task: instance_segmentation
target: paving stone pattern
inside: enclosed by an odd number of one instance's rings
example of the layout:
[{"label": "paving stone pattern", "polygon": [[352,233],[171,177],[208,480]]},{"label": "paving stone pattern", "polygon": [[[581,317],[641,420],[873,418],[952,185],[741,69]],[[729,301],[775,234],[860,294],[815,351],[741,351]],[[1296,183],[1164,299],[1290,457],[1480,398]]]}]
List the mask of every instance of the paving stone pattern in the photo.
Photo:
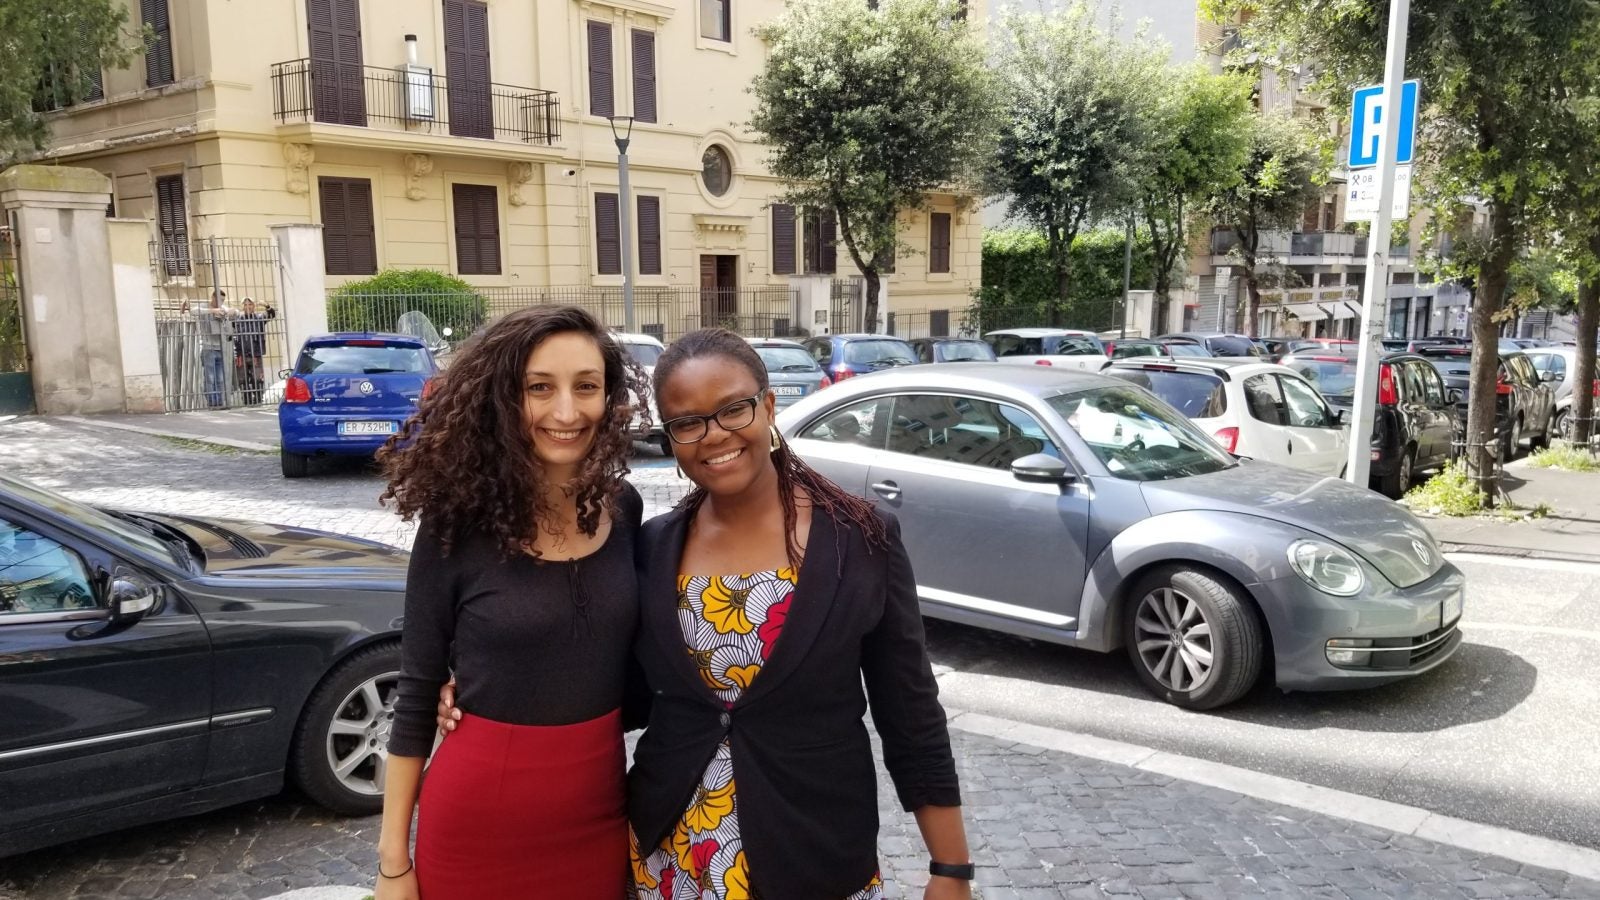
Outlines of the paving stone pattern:
[{"label": "paving stone pattern", "polygon": [[[1335,900],[1394,898],[1600,898],[1600,884],[1120,766],[962,732],[954,734],[981,897],[988,900],[1083,898],[1328,898]],[[301,887],[368,884],[375,869],[379,820],[335,818],[292,793],[178,821],[132,829],[0,862],[0,900],[76,898],[262,898]],[[216,453],[173,445],[160,439],[29,419],[0,424],[0,468],[92,502],[150,509],[262,519],[353,533],[406,546],[412,532],[375,504],[380,481],[369,471],[353,466],[304,481],[284,481],[273,456]],[[926,860],[912,818],[898,809],[886,778],[880,777],[880,853],[891,897],[917,898],[926,880]],[[668,508],[683,491],[671,469],[642,470],[637,479],[652,513]]]}]

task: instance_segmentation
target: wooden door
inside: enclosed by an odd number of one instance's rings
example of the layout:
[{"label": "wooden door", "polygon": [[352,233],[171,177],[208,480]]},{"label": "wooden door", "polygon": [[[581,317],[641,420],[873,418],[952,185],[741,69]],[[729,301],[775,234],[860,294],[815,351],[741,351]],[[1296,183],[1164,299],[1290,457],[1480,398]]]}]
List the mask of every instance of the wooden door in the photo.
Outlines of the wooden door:
[{"label": "wooden door", "polygon": [[360,126],[367,125],[364,98],[364,74],[361,39],[359,0],[307,0],[308,24],[310,38],[312,87],[315,121]]}]

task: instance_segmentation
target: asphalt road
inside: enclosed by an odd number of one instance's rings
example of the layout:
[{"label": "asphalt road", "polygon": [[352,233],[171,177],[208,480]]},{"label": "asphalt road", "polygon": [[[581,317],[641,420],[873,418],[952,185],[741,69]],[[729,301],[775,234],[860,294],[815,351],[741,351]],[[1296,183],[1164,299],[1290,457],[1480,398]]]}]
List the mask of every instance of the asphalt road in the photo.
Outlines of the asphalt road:
[{"label": "asphalt road", "polygon": [[929,631],[934,663],[951,669],[939,679],[947,706],[1136,743],[1415,806],[1600,849],[1600,571],[1600,566],[1458,557],[1454,559],[1469,577],[1463,624],[1466,641],[1451,661],[1429,674],[1397,685],[1357,692],[1285,694],[1265,685],[1232,707],[1212,713],[1186,713],[1146,694],[1123,654],[1101,655],[930,620]]}]

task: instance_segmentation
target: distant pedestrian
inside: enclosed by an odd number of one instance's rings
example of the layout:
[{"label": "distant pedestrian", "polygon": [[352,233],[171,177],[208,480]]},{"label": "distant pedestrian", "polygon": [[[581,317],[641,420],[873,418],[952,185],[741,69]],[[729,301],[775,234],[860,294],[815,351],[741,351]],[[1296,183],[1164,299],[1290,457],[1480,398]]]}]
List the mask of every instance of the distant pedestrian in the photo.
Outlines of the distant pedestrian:
[{"label": "distant pedestrian", "polygon": [[226,292],[219,289],[214,293],[212,304],[197,316],[200,342],[204,396],[208,406],[213,409],[224,407],[228,387],[226,382],[224,354],[232,332],[229,312],[226,307]]},{"label": "distant pedestrian", "polygon": [[235,364],[245,405],[255,405],[260,404],[264,385],[263,359],[266,347],[266,321],[276,318],[276,310],[270,305],[265,305],[262,311],[258,311],[254,300],[246,296],[243,302],[243,310],[233,323],[235,356]]}]

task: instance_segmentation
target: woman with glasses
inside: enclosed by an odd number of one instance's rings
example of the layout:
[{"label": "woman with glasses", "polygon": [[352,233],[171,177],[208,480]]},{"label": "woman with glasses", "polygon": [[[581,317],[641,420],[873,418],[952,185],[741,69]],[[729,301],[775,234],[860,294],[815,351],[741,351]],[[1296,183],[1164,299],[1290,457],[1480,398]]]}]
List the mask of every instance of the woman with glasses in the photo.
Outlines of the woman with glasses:
[{"label": "woman with glasses", "polygon": [[807,900],[883,897],[876,853],[878,827],[876,775],[863,715],[870,708],[901,803],[914,812],[932,860],[926,898],[969,898],[972,872],[959,805],[959,789],[945,718],[924,644],[915,583],[896,520],[817,474],[786,446],[774,424],[775,404],[763,362],[746,341],[725,329],[692,332],[668,348],[655,367],[656,401],[679,466],[696,487],[676,510],[643,526],[640,552],[640,632],[635,652],[654,695],[648,727],[637,747],[629,784],[634,889],[645,900],[681,898]]},{"label": "woman with glasses", "polygon": [[[421,517],[407,580],[401,675],[393,709],[379,850],[377,900],[559,896],[620,900],[628,889],[629,851],[624,799],[623,699],[638,615],[635,541],[643,509],[640,495],[623,480],[631,447],[629,398],[648,390],[641,373],[593,316],[579,308],[521,310],[495,322],[469,342],[394,441],[379,455],[390,481],[383,500],[393,500],[403,518]],[[434,701],[452,673],[459,684],[453,734],[434,753],[425,783],[421,772],[434,746]],[[416,811],[415,863],[409,841]]]}]

